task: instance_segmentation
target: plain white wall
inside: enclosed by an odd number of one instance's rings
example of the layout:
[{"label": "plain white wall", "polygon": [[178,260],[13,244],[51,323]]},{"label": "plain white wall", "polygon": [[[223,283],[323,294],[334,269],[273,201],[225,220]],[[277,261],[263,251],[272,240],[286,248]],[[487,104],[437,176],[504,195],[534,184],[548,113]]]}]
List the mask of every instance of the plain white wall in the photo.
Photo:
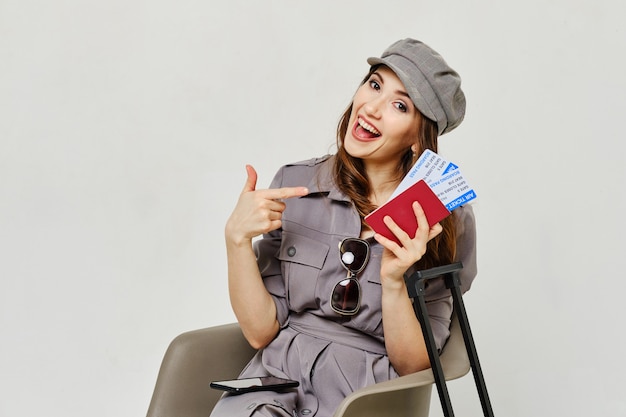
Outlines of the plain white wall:
[{"label": "plain white wall", "polygon": [[[623,302],[624,176],[622,148],[626,87],[626,35],[622,21],[626,8],[620,0],[487,1],[287,1],[85,1],[1,0],[0,9],[0,416],[142,416],[147,409],[162,356],[171,338],[184,331],[234,321],[227,298],[223,226],[244,182],[246,162],[259,169],[259,187],[266,187],[279,165],[333,151],[335,123],[367,69],[366,56],[377,55],[394,40],[408,36],[422,39],[439,51],[462,76],[469,107],[464,125],[441,140],[442,152],[461,166],[480,196],[474,205],[479,229],[479,276],[465,300],[496,416],[626,416]],[[457,415],[481,416],[471,375],[449,385]],[[435,390],[431,414],[441,415]]]}]

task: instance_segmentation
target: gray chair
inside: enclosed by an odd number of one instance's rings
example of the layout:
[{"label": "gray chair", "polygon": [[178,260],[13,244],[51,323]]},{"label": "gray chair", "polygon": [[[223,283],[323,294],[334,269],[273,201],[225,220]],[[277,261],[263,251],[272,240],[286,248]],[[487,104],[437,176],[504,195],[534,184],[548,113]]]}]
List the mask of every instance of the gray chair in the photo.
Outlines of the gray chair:
[{"label": "gray chair", "polygon": [[[162,362],[149,408],[146,417],[208,417],[215,404],[221,395],[220,391],[209,388],[210,381],[236,378],[247,362],[251,359],[255,352],[248,344],[236,323],[187,332],[176,337],[169,346]],[[363,388],[346,397],[335,412],[334,417],[418,417],[429,416],[430,401],[434,379],[432,371],[428,369],[419,372]],[[440,357],[445,379],[450,380],[466,375],[470,368],[470,364],[458,318],[453,314],[450,337],[444,348]]]}]

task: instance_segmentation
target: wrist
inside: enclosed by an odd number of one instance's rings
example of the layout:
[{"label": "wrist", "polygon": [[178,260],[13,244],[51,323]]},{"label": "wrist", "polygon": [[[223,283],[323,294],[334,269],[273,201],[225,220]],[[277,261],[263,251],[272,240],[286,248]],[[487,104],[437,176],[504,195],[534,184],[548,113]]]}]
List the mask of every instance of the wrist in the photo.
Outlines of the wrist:
[{"label": "wrist", "polygon": [[244,235],[245,234],[238,233],[236,228],[230,220],[226,225],[224,230],[225,234],[224,234],[227,247],[237,248],[242,247],[246,247],[250,245],[253,239]]},{"label": "wrist", "polygon": [[388,278],[383,278],[381,275],[381,284],[383,292],[387,294],[387,295],[391,295],[406,296],[407,292],[406,284],[403,278],[398,279]]},{"label": "wrist", "polygon": [[252,239],[244,236],[230,234],[226,232],[225,239],[227,248],[235,249],[251,247],[252,243]]}]

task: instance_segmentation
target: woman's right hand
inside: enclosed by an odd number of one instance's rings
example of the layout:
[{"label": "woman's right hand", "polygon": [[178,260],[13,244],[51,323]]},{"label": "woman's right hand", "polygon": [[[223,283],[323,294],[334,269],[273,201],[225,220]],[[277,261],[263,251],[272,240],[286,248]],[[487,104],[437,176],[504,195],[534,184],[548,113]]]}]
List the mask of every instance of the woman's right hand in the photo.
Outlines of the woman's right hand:
[{"label": "woman's right hand", "polygon": [[251,241],[254,237],[280,228],[282,224],[282,214],[286,206],[283,199],[307,195],[309,190],[305,187],[287,187],[276,189],[266,189],[256,190],[257,174],[254,168],[250,165],[246,165],[247,179],[234,210],[228,220],[225,229],[226,239],[237,245]]},{"label": "woman's right hand", "polygon": [[236,206],[226,224],[225,230],[228,268],[229,293],[232,306],[242,330],[250,345],[257,349],[264,347],[275,337],[279,330],[275,302],[263,283],[251,242],[254,237],[280,228],[282,224],[282,214],[286,206],[282,199],[307,195],[309,191],[304,187],[290,187],[275,189],[256,190],[257,174],[252,166],[246,165],[247,179]]}]

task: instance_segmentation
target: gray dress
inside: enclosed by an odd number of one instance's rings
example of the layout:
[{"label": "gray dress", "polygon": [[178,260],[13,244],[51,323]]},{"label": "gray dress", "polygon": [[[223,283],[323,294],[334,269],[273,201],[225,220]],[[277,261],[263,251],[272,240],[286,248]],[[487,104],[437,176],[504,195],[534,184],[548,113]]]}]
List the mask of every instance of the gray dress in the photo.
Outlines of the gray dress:
[{"label": "gray dress", "polygon": [[[350,200],[337,189],[332,180],[333,155],[283,166],[275,176],[270,188],[308,186],[310,194],[304,197],[288,199],[281,229],[270,233],[255,242],[258,263],[266,287],[275,299],[281,330],[273,341],[256,355],[241,373],[240,378],[270,375],[299,380],[300,387],[284,392],[257,392],[238,395],[224,395],[212,413],[211,417],[268,416],[331,416],[345,396],[362,387],[397,377],[385,350],[381,308],[380,263],[383,247],[370,238],[371,256],[367,266],[358,276],[362,291],[361,308],[355,316],[343,317],[330,308],[330,295],[335,284],[346,277],[346,272],[339,260],[338,243],[346,237],[359,237],[361,230],[360,219]],[[455,210],[458,227],[457,258],[464,266],[461,275],[463,290],[467,291],[476,273],[474,217],[470,205]],[[426,287],[426,300],[437,345],[440,349],[448,338],[452,304],[449,293],[440,279]]]}]

